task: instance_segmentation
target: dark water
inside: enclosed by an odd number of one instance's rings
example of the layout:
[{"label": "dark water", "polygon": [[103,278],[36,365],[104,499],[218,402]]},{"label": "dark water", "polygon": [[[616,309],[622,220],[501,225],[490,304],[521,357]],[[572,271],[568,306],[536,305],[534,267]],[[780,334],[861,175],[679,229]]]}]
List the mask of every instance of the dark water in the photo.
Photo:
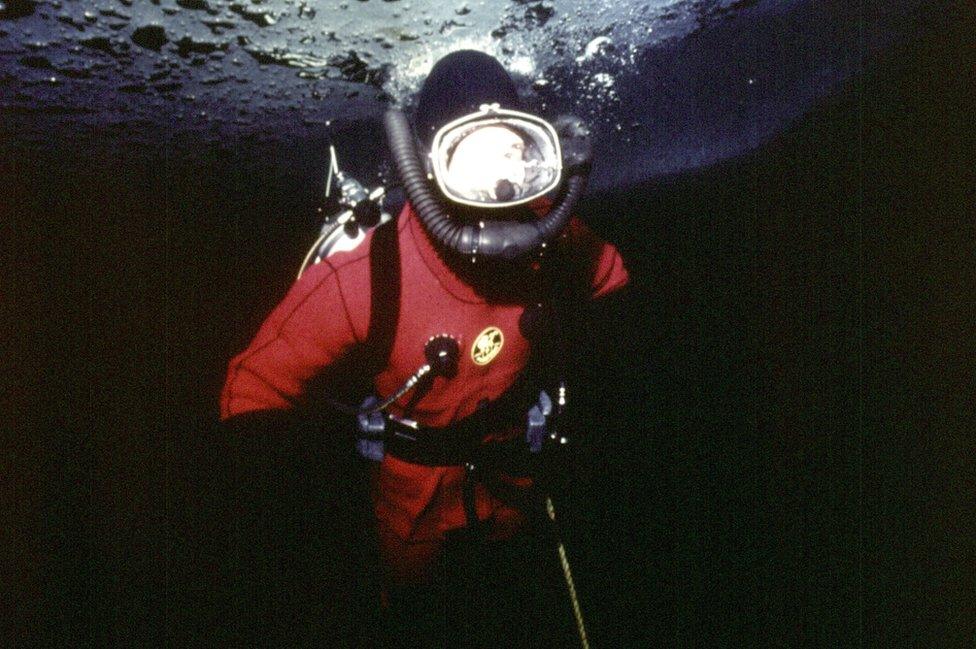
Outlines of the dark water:
[{"label": "dark water", "polygon": [[[576,475],[560,505],[594,646],[971,646],[973,636],[974,537],[973,323],[973,40],[969,9],[946,17],[947,29],[890,52],[879,65],[762,149],[719,166],[591,198],[581,212],[622,249],[636,284],[631,302],[600,330],[602,346],[579,350],[592,390],[581,397],[581,440]],[[11,566],[4,580],[9,606],[1,627],[17,645],[82,646],[178,645],[230,641],[241,619],[279,644],[344,645],[369,594],[356,587],[368,550],[360,536],[356,471],[341,441],[305,431],[252,459],[254,472],[267,471],[268,522],[253,542],[236,537],[227,495],[239,480],[228,459],[237,451],[213,426],[225,362],[246,343],[286,288],[317,223],[308,178],[318,162],[267,141],[235,150],[187,137],[140,151],[102,147],[93,131],[91,145],[50,152],[8,145],[0,162],[0,208],[4,244],[4,407],[13,425],[4,446],[2,546]],[[239,558],[254,557],[267,581],[245,591],[227,588]],[[8,12],[34,3],[6,3]],[[292,156],[296,165],[268,164]]]}]

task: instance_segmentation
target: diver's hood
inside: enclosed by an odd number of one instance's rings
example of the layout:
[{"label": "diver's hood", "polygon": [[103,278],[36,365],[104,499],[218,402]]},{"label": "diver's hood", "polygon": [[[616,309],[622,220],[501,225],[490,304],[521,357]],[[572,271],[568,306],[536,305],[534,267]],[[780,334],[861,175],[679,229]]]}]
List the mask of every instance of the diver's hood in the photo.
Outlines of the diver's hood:
[{"label": "diver's hood", "polygon": [[[514,80],[496,59],[480,51],[464,50],[448,53],[433,66],[419,93],[415,116],[416,134],[402,112],[388,110],[384,122],[395,166],[406,194],[425,229],[438,247],[475,261],[480,258],[512,259],[545,248],[564,228],[585,187],[591,149],[587,130],[578,119],[562,118],[552,123],[523,110]],[[544,196],[552,198],[552,209],[542,218],[526,218],[531,202]]]}]

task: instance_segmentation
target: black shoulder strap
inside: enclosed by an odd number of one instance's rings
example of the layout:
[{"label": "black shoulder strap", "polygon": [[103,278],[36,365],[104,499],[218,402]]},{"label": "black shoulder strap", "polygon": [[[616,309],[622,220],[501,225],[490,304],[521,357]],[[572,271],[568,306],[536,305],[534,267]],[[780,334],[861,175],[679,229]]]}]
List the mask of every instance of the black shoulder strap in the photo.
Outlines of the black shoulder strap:
[{"label": "black shoulder strap", "polygon": [[370,249],[370,270],[371,306],[367,337],[367,344],[371,351],[370,355],[375,365],[372,374],[376,374],[385,367],[391,354],[398,323],[400,300],[400,284],[401,276],[398,234],[398,219],[394,218],[374,228]]}]

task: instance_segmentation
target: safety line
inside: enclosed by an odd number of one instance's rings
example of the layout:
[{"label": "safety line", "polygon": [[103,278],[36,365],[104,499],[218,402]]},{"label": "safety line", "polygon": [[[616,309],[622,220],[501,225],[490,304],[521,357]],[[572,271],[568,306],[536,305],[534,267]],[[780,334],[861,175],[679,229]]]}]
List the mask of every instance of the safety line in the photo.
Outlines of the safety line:
[{"label": "safety line", "polygon": [[[589,649],[589,645],[584,622],[567,555],[562,540],[557,538],[557,546],[564,577],[566,582],[571,601],[578,632],[583,649]],[[546,497],[546,507],[548,515],[551,521],[555,524],[555,510],[551,497]]]}]

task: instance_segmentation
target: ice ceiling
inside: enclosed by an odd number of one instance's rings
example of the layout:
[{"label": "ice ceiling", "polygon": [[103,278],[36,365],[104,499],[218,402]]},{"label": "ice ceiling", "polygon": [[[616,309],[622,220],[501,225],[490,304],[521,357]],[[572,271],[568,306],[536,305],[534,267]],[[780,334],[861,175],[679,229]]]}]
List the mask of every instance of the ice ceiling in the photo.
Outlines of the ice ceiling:
[{"label": "ice ceiling", "polygon": [[407,105],[434,60],[453,49],[474,48],[497,56],[516,76],[531,106],[544,113],[572,112],[590,120],[598,134],[603,155],[612,150],[618,165],[604,165],[597,182],[620,183],[705,164],[756,146],[856,72],[864,53],[890,42],[912,3],[891,3],[870,17],[852,4],[791,0],[680,0],[567,2],[520,0],[346,0],[322,2],[311,0],[0,0],[0,115],[6,136],[37,144],[95,137],[151,143],[189,132],[231,146],[247,137],[295,144],[375,118],[389,104]]}]

